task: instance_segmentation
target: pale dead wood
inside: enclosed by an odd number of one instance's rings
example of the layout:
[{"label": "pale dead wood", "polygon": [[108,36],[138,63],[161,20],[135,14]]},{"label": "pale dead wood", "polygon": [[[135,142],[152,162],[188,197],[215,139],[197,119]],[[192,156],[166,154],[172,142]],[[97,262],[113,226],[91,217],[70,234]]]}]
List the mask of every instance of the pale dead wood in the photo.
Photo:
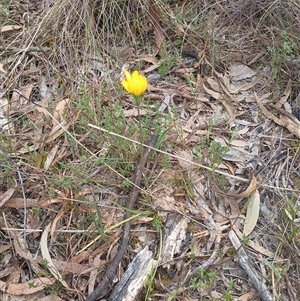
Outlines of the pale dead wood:
[{"label": "pale dead wood", "polygon": [[269,291],[267,287],[264,283],[262,279],[253,268],[251,264],[248,256],[241,245],[241,244],[238,238],[233,230],[230,230],[229,234],[228,235],[233,245],[237,252],[237,254],[239,258],[239,263],[241,267],[245,270],[251,281],[260,295],[263,301],[274,301],[274,300]]},{"label": "pale dead wood", "polygon": [[109,301],[133,301],[138,300],[139,292],[144,286],[147,280],[148,276],[151,272],[157,261],[153,259],[153,255],[152,251],[148,250],[148,246],[140,251],[129,265],[126,271],[119,282],[115,287],[110,296]]},{"label": "pale dead wood", "polygon": [[170,264],[169,261],[171,261],[176,253],[179,253],[182,243],[186,236],[187,229],[188,223],[188,219],[185,217],[176,213],[172,214],[169,214],[166,221],[164,225],[164,229],[163,246],[161,257],[162,266],[165,268],[170,268]]}]

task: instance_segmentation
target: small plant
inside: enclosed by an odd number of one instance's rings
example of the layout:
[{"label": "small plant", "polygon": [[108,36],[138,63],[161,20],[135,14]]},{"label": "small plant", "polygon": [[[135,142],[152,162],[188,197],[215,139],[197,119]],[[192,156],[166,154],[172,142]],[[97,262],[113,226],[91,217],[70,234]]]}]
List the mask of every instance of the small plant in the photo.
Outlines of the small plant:
[{"label": "small plant", "polygon": [[296,240],[298,241],[299,239],[299,231],[300,227],[294,222],[298,215],[299,209],[299,205],[296,205],[297,203],[295,194],[292,194],[286,205],[284,209],[285,216],[290,227],[290,231],[286,232],[288,233],[288,237],[287,238],[289,242],[292,242]]},{"label": "small plant", "polygon": [[264,260],[264,262],[270,269],[274,273],[275,279],[275,284],[278,284],[279,282],[285,274],[288,268],[286,265],[280,263],[275,265],[275,264],[270,262],[266,260]]},{"label": "small plant", "polygon": [[281,40],[281,42],[279,46],[270,46],[268,47],[268,51],[271,56],[271,66],[274,76],[276,76],[279,71],[279,67],[287,60],[292,59],[295,55],[297,48],[297,46],[295,42],[290,38],[285,30],[282,30],[280,34]]},{"label": "small plant", "polygon": [[203,269],[200,269],[197,273],[197,275],[191,279],[191,286],[199,290],[200,292],[205,291],[209,291],[214,283],[216,279],[217,275],[216,272]]},{"label": "small plant", "polygon": [[160,64],[158,69],[158,73],[162,76],[166,75],[174,66],[176,63],[177,59],[177,55],[175,54],[170,53],[170,52],[166,43],[164,43],[162,44],[161,53],[160,51],[161,57]]},{"label": "small plant", "polygon": [[227,289],[226,290],[223,295],[223,300],[226,301],[232,301],[234,300],[231,292],[234,287],[234,282],[233,280],[229,280]]},{"label": "small plant", "polygon": [[248,246],[250,241],[250,238],[244,234],[243,234],[242,238],[242,242],[241,240],[243,246]]},{"label": "small plant", "polygon": [[63,287],[61,282],[60,281],[56,281],[54,284],[46,286],[45,289],[49,294],[50,295],[52,296],[57,295],[57,294],[62,287]]},{"label": "small plant", "polygon": [[209,148],[208,149],[210,163],[213,170],[215,170],[222,161],[224,159],[222,159],[224,155],[228,150],[228,148],[227,147],[220,144],[220,143],[213,140],[210,144]]}]

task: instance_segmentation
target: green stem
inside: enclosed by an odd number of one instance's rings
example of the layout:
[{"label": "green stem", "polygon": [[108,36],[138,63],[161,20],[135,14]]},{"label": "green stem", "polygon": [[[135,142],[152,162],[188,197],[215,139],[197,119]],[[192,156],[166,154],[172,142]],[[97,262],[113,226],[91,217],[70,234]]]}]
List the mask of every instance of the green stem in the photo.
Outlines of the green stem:
[{"label": "green stem", "polygon": [[140,108],[139,104],[137,105],[138,117],[139,130],[140,142],[139,148],[140,154],[140,158],[142,158],[144,149],[142,145],[143,143],[142,127],[141,123]]}]

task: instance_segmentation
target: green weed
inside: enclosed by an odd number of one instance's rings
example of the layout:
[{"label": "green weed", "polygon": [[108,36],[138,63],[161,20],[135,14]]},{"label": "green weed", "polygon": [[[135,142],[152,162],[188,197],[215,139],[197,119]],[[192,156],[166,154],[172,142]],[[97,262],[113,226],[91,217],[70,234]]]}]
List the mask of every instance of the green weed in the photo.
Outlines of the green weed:
[{"label": "green weed", "polygon": [[167,43],[163,43],[161,49],[160,56],[161,54],[160,64],[158,69],[158,73],[162,76],[166,75],[175,65],[178,57],[178,54],[174,53],[170,53],[170,51]]},{"label": "green weed", "polygon": [[282,66],[286,61],[291,59],[295,57],[297,54],[297,45],[294,40],[295,39],[290,38],[286,30],[282,30],[280,34],[281,39],[281,43],[277,46],[278,45],[270,46],[268,47],[268,51],[271,57],[271,63],[272,72],[274,76],[277,76],[280,70],[280,66]]},{"label": "green weed", "polygon": [[198,290],[199,290],[200,293],[204,291],[209,291],[214,283],[216,279],[217,275],[215,271],[210,271],[205,269],[201,269],[197,272],[196,276],[191,279],[190,284],[190,285]]}]

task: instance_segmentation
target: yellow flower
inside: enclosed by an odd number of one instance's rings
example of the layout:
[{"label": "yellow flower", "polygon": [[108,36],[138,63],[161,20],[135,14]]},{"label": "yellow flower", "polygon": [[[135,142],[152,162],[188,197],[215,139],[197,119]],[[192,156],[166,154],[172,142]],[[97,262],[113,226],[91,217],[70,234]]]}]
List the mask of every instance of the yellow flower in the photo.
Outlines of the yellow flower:
[{"label": "yellow flower", "polygon": [[126,79],[123,79],[121,83],[126,91],[136,97],[138,97],[142,95],[145,91],[147,88],[148,83],[147,82],[147,78],[139,73],[136,69],[131,75],[130,72],[126,71],[125,70],[125,75]]}]

